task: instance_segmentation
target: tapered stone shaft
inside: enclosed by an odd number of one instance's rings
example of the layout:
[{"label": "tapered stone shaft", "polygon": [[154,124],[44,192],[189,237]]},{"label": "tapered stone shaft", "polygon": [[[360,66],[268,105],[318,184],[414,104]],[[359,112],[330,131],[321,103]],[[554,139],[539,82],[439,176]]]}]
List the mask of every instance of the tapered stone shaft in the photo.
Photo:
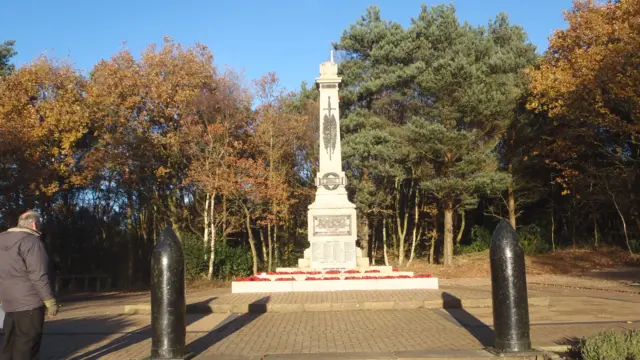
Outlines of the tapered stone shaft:
[{"label": "tapered stone shaft", "polygon": [[502,352],[522,352],[531,350],[529,314],[524,251],[519,242],[517,233],[508,222],[501,220],[493,234],[490,251],[490,257],[492,285],[493,314],[495,334],[495,349]]}]

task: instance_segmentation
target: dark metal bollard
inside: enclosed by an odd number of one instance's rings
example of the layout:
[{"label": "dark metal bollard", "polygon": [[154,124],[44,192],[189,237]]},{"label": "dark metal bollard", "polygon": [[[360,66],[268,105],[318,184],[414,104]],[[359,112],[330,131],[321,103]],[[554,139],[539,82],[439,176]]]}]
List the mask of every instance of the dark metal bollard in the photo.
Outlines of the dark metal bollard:
[{"label": "dark metal bollard", "polygon": [[494,329],[495,329],[495,350],[502,352],[522,352],[531,351],[530,328],[524,252],[519,242],[517,233],[508,222],[502,219],[493,234],[490,251]]},{"label": "dark metal bollard", "polygon": [[162,359],[187,359],[193,356],[187,352],[185,344],[186,338],[186,311],[185,288],[184,257],[180,242],[171,228],[167,227],[161,234],[153,251],[151,264],[152,268],[151,275],[151,319],[152,341],[151,360]]}]

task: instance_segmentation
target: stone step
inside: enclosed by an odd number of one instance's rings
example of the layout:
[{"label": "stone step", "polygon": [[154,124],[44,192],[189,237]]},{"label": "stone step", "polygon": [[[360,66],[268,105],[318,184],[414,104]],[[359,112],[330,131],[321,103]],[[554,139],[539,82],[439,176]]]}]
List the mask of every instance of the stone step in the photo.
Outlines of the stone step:
[{"label": "stone step", "polygon": [[408,272],[402,271],[404,272],[376,273],[353,273],[329,274],[325,273],[317,274],[289,274],[285,273],[281,274],[275,274],[261,273],[256,276],[263,278],[267,278],[273,281],[280,278],[289,278],[293,277],[297,281],[304,281],[307,277],[318,278],[327,278],[338,277],[343,280],[345,277],[366,276],[414,276],[414,272]]},{"label": "stone step", "polygon": [[[393,266],[362,266],[352,270],[358,270],[362,273],[365,273],[366,271],[377,270],[381,273],[388,274],[392,274],[390,273],[397,274],[393,270]],[[322,271],[324,272],[330,269],[319,270],[308,268],[293,268],[279,267],[281,268],[276,268],[276,272],[298,272],[303,271],[301,272],[316,271]]]},{"label": "stone step", "polygon": [[[260,313],[273,312],[280,313],[303,312],[343,311],[416,309],[420,308],[429,309],[444,309],[467,308],[492,307],[492,298],[472,298],[466,299],[450,298],[452,299],[426,300],[421,301],[417,300],[371,301],[357,301],[309,303],[282,303],[265,301],[243,302],[226,303],[216,300],[208,302],[188,304],[187,313]],[[150,304],[138,304],[136,305],[125,305],[123,310],[125,314],[150,314],[151,309]],[[548,306],[550,301],[549,297],[529,297],[529,306]]]}]

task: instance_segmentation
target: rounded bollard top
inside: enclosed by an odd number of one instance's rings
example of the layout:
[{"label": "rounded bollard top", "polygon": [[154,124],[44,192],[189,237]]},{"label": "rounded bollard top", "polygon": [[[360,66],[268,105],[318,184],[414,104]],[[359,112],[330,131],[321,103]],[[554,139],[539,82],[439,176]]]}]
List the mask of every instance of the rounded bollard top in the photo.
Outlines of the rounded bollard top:
[{"label": "rounded bollard top", "polygon": [[153,252],[161,256],[168,256],[173,259],[183,259],[183,253],[181,245],[179,240],[177,236],[171,227],[166,227],[161,233],[157,242],[154,248]]},{"label": "rounded bollard top", "polygon": [[522,254],[523,256],[524,251],[519,241],[518,235],[514,228],[506,221],[501,219],[493,234],[490,249],[490,258],[497,258],[517,256]]}]

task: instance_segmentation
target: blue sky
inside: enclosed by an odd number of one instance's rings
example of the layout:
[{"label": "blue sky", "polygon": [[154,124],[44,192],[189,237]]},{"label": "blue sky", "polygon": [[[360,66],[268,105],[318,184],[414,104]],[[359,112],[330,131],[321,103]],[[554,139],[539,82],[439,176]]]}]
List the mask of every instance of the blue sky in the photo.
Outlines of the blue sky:
[{"label": "blue sky", "polygon": [[369,5],[379,5],[383,18],[406,25],[419,13],[421,4],[454,3],[459,19],[475,24],[485,24],[499,12],[508,12],[511,22],[523,26],[540,53],[546,49],[548,38],[556,28],[565,28],[562,11],[571,8],[571,0],[454,0],[450,1],[416,0],[186,0],[179,1],[117,0],[102,1],[51,0],[9,0],[2,5],[3,15],[0,24],[0,41],[14,39],[19,53],[14,62],[19,65],[30,61],[42,53],[57,57],[70,57],[78,68],[86,71],[101,59],[108,58],[122,48],[123,40],[134,54],[140,54],[149,43],[161,43],[163,36],[169,36],[186,46],[198,42],[209,46],[219,67],[227,65],[243,72],[248,79],[257,78],[270,71],[275,71],[288,89],[297,89],[304,79],[310,84],[318,74],[318,64],[328,59],[332,41],[337,41],[344,29],[357,20]]}]

